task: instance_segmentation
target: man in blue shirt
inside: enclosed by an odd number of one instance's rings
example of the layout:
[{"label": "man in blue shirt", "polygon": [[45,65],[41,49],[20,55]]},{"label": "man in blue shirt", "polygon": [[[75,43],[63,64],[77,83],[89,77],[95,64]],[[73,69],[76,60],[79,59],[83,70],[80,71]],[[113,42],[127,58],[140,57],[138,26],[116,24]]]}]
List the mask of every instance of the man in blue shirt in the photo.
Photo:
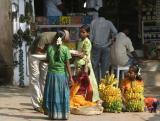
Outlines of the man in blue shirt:
[{"label": "man in blue shirt", "polygon": [[47,16],[62,16],[63,6],[63,4],[61,0],[44,0],[44,15]]},{"label": "man in blue shirt", "polygon": [[[93,47],[92,48],[92,61],[93,67],[97,81],[99,82],[101,77],[103,78],[105,75],[107,70],[108,72],[109,70],[109,51],[109,46],[111,45],[111,41],[110,40],[114,38],[117,33],[117,30],[111,21],[107,20],[104,18],[105,12],[106,11],[103,7],[99,9],[98,14],[99,12],[99,17],[95,19],[91,22],[90,35],[90,39],[92,42]],[[100,64],[100,68],[99,66]]]}]

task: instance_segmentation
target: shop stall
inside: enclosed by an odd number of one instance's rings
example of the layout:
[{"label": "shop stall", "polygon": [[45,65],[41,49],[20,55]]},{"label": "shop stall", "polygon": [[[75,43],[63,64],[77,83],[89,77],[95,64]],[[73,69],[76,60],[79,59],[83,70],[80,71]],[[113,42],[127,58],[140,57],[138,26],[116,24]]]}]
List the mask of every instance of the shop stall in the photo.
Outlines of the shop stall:
[{"label": "shop stall", "polygon": [[142,16],[142,41],[144,45],[144,55],[146,59],[160,59],[159,51],[160,39],[160,0],[151,0],[149,4],[145,5],[143,5],[142,12],[143,13]]},{"label": "shop stall", "polygon": [[[12,14],[15,9],[16,12],[12,15],[14,15],[12,20],[13,30],[13,40],[14,48],[13,52],[14,58],[13,62],[14,64],[14,72],[13,83],[16,85],[24,86],[28,86],[29,84],[29,79],[28,58],[28,49],[31,44],[34,40],[37,34],[41,34],[43,32],[52,31],[56,31],[60,29],[67,29],[70,33],[70,41],[66,43],[65,44],[71,49],[76,49],[76,43],[79,39],[79,27],[80,27],[84,24],[90,24],[92,20],[92,17],[81,13],[68,13],[67,16],[48,16],[50,17],[38,16],[41,14],[37,14],[37,9],[40,6],[36,6],[39,4],[33,5],[38,1],[30,0],[25,0],[27,1],[19,0],[11,0],[11,4],[13,7]],[[42,9],[41,12],[43,11]]]}]

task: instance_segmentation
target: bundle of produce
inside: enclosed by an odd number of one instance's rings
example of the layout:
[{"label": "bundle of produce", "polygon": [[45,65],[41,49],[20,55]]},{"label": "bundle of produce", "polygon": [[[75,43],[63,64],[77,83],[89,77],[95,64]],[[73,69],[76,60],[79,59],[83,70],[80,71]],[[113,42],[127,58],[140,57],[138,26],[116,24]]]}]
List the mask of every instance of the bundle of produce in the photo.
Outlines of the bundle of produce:
[{"label": "bundle of produce", "polygon": [[143,86],[140,86],[138,85],[129,89],[124,93],[124,97],[126,101],[126,110],[130,112],[143,112],[144,110],[144,96],[143,94],[144,90]]},{"label": "bundle of produce", "polygon": [[115,83],[116,85],[118,81],[116,80],[118,79],[116,79],[114,74],[110,74],[112,75],[107,74],[105,77],[106,78],[101,79],[99,86],[99,90],[101,99],[104,101],[102,105],[103,105],[104,109],[104,111],[109,112],[121,112],[122,107],[121,92],[119,88],[114,87]]},{"label": "bundle of produce", "polygon": [[70,107],[78,107],[76,108],[84,106],[86,107],[95,106],[96,104],[96,103],[89,101],[87,101],[83,95],[77,95],[77,93],[80,87],[80,83],[76,82],[78,83],[76,83],[71,87],[70,92]]},{"label": "bundle of produce", "polygon": [[153,96],[148,96],[150,97],[145,97],[144,101],[145,105],[145,111],[150,112],[150,113],[154,112],[157,113],[155,112],[160,112],[160,96],[155,96],[157,97]]},{"label": "bundle of produce", "polygon": [[77,82],[71,87],[70,92],[70,112],[71,114],[82,115],[97,115],[102,113],[103,111],[103,107],[99,105],[98,106],[95,102],[87,101],[83,95],[78,95],[77,93],[80,88],[80,83]]}]

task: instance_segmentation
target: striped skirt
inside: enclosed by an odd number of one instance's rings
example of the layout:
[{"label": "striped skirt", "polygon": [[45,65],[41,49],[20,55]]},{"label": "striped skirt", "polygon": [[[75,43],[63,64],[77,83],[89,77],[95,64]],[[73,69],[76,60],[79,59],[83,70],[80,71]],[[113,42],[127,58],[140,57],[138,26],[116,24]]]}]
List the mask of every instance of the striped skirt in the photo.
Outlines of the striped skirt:
[{"label": "striped skirt", "polygon": [[68,78],[66,73],[62,73],[58,74],[48,72],[46,80],[45,88],[44,89],[43,106],[44,110],[48,115],[50,119],[68,119],[69,115],[69,98],[70,98],[68,82]]}]

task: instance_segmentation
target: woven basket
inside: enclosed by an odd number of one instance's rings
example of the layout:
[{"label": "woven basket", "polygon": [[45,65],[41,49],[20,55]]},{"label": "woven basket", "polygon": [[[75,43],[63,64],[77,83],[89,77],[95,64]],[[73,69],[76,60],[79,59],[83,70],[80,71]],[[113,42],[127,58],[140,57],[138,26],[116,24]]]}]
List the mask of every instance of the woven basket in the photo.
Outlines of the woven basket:
[{"label": "woven basket", "polygon": [[101,106],[93,106],[89,107],[80,107],[76,108],[74,107],[70,108],[70,112],[71,114],[82,115],[99,115],[103,113],[103,107]]}]

